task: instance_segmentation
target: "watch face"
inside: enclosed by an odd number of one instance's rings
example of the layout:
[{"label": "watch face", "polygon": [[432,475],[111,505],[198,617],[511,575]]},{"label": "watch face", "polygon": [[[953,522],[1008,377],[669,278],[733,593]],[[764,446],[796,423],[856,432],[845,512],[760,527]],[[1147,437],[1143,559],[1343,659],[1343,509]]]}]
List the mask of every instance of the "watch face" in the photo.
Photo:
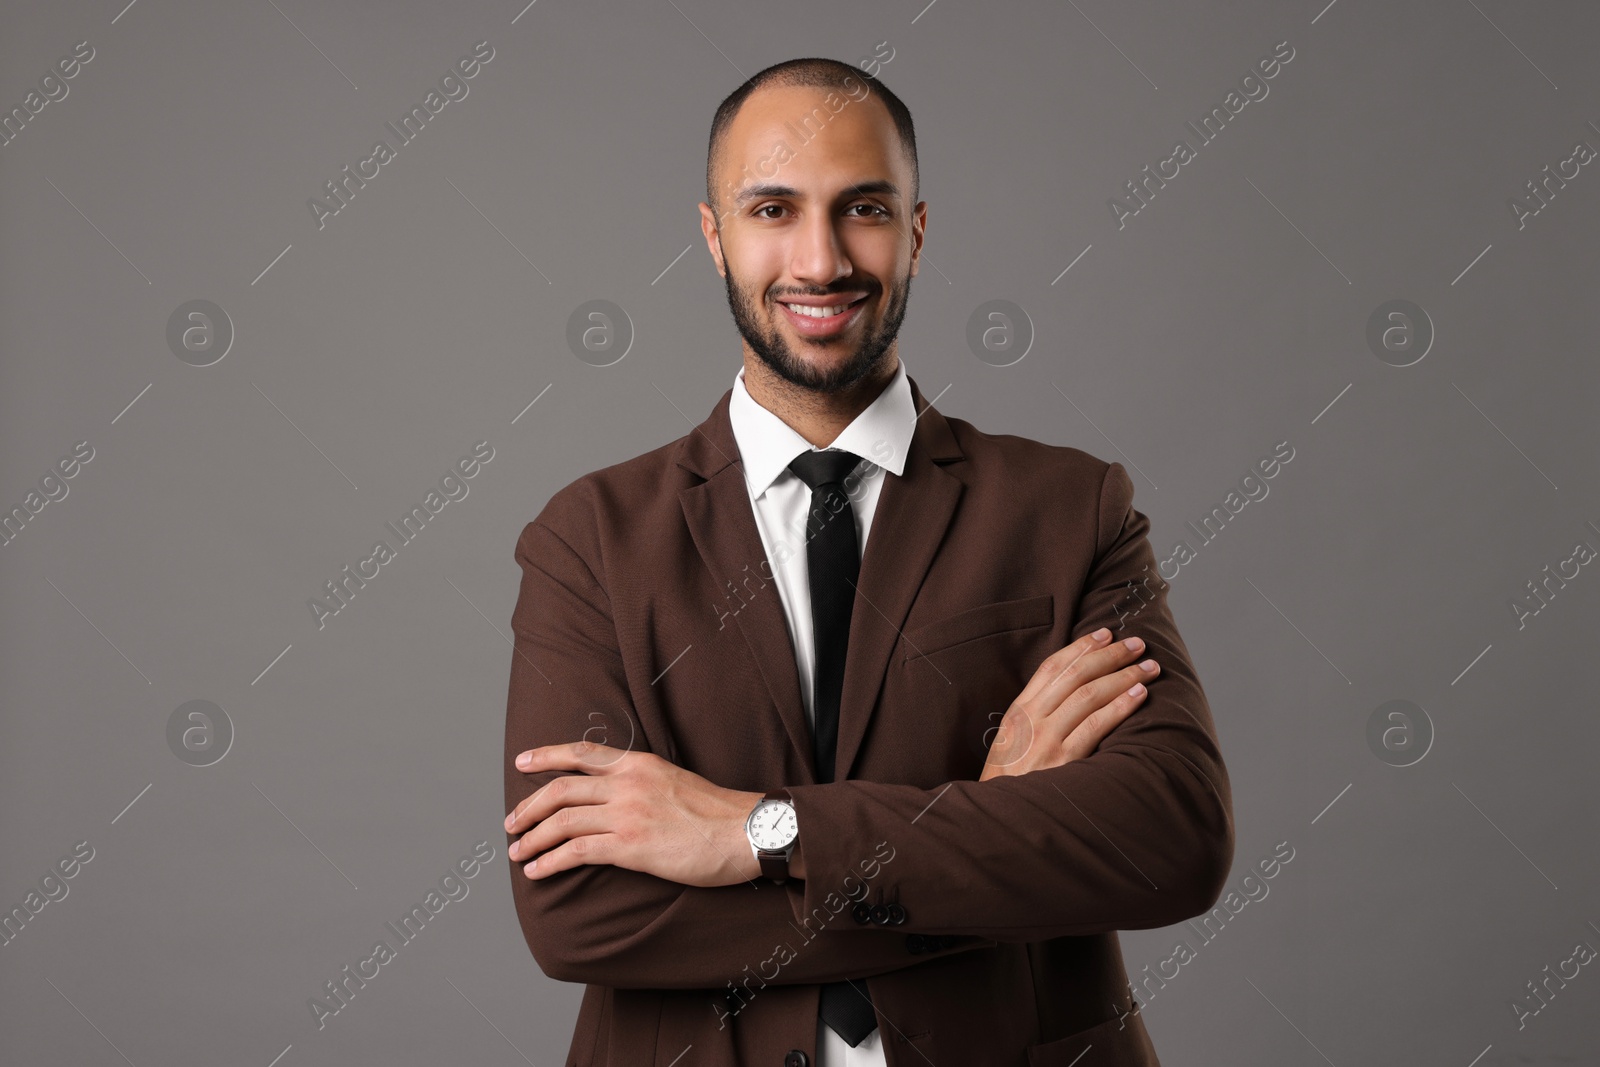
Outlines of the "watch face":
[{"label": "watch face", "polygon": [[784,801],[769,800],[761,803],[752,813],[747,823],[747,833],[753,844],[759,849],[771,851],[780,851],[790,846],[797,837],[797,818],[792,806]]}]

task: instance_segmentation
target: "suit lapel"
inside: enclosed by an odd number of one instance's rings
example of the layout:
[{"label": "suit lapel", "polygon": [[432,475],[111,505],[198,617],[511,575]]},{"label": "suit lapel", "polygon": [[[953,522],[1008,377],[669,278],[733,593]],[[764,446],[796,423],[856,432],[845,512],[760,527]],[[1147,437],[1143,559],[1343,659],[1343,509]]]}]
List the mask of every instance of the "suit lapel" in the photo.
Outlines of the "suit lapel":
[{"label": "suit lapel", "polygon": [[[939,464],[963,456],[943,416],[926,401],[914,380],[908,381],[918,418],[902,475],[886,474],[869,534],[852,611],[850,642],[842,691],[835,780],[847,779],[882,687],[889,658],[914,599],[954,513],[963,485]],[[676,462],[706,480],[679,492],[687,528],[720,592],[748,577],[745,566],[755,570],[766,562],[728,413],[732,390],[725,392],[707,419],[684,439]],[[776,583],[768,582],[733,617],[751,652],[803,767],[811,784],[816,781],[811,735],[805,716],[793,646]]]},{"label": "suit lapel", "polygon": [[[708,418],[684,440],[677,463],[708,480],[680,490],[679,496],[688,529],[717,587],[718,596],[746,597],[740,582],[764,568],[771,573],[757,526],[728,412],[732,391],[725,392]],[[800,690],[796,660],[776,581],[767,581],[732,617],[742,634],[807,776],[807,785],[816,781],[811,739]],[[737,701],[739,694],[723,694],[728,700]]]},{"label": "suit lapel", "polygon": [[919,417],[901,476],[886,473],[868,536],[851,617],[851,629],[842,690],[835,780],[849,777],[887,673],[888,662],[914,600],[951,521],[962,491],[962,482],[942,468],[941,462],[963,457],[944,417],[929,404],[911,379],[912,400]]}]

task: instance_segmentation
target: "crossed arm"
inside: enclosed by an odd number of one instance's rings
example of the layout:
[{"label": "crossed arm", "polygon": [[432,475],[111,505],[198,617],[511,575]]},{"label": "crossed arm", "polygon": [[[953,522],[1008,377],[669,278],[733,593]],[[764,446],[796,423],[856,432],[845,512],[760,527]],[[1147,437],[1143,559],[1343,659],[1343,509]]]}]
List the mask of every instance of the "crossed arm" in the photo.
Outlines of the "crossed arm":
[{"label": "crossed arm", "polygon": [[[1014,748],[1003,769],[935,790],[858,780],[790,787],[802,831],[788,883],[761,880],[742,822],[762,794],[724,789],[651,753],[638,732],[629,752],[584,740],[587,708],[632,708],[605,590],[582,559],[556,532],[538,520],[525,528],[516,548],[524,579],[513,619],[515,641],[506,725],[505,778],[515,901],[524,936],[543,971],[559,980],[632,988],[714,988],[774,957],[777,939],[798,945],[773,982],[793,985],[866,977],[926,961],[906,954],[903,937],[910,932],[976,935],[982,944],[1165,925],[1211,907],[1231,864],[1233,839],[1229,790],[1207,705],[1163,597],[1147,604],[1121,631],[1141,637],[1164,672],[1137,712],[1103,716],[1093,745],[1078,758],[1039,747],[1040,721],[1025,719],[1027,756]],[[1131,507],[1132,485],[1120,465],[1110,465],[1101,492],[1101,550],[1080,603],[1072,643],[1059,656],[1058,668],[1101,646],[1089,634],[1116,627],[1129,584],[1154,567],[1146,518]],[[887,847],[907,921],[890,932],[837,917],[846,876]],[[1039,707],[1069,686],[1068,674],[1046,663],[1002,724],[1017,738],[1015,715],[1030,691]],[[934,954],[976,948],[970,941]]]}]

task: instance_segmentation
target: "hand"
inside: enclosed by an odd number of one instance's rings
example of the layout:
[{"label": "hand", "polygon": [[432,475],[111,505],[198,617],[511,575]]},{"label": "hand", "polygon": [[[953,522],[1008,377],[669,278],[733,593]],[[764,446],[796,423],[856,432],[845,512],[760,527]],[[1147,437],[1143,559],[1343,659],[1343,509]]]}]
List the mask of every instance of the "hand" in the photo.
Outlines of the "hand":
[{"label": "hand", "polygon": [[585,773],[555,777],[515,807],[505,822],[507,833],[523,835],[509,846],[510,859],[533,859],[523,870],[531,880],[583,864],[607,864],[652,874],[681,884],[706,887],[736,884],[759,876],[759,867],[744,830],[744,820],[764,794],[724,789],[652,753],[624,751],[591,741],[539,747],[519,755],[516,766],[526,773],[574,769]]},{"label": "hand", "polygon": [[1107,644],[1111,632],[1103,627],[1097,634],[1087,635],[1055,652],[1041,664],[1026,687],[1003,716],[979,781],[1058,766],[1092,754],[1102,740],[1143,702],[1147,692],[1140,683],[1157,677],[1159,666],[1149,659],[1150,670],[1130,664],[1145,646],[1139,638]]}]

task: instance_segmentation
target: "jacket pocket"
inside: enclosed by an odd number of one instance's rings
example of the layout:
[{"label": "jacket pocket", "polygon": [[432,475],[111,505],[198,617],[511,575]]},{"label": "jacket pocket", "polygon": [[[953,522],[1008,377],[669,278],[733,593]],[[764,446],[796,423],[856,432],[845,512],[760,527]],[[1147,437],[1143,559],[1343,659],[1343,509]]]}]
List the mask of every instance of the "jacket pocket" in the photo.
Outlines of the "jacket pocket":
[{"label": "jacket pocket", "polygon": [[1047,593],[1029,597],[980,605],[906,631],[902,636],[902,662],[928,656],[956,645],[1001,633],[1051,624],[1054,618],[1052,594]]}]

